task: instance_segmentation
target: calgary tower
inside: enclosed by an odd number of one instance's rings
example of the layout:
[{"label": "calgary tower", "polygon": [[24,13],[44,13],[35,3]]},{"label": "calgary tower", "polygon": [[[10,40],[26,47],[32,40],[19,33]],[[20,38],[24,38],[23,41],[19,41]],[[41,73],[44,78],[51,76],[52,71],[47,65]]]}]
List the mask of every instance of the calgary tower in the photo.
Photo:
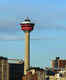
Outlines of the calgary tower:
[{"label": "calgary tower", "polygon": [[26,76],[27,71],[30,67],[30,33],[34,28],[34,26],[35,24],[31,22],[31,21],[28,17],[24,20],[25,21],[20,23],[21,27],[21,31],[22,29],[25,33],[25,51],[24,64],[24,73]]}]

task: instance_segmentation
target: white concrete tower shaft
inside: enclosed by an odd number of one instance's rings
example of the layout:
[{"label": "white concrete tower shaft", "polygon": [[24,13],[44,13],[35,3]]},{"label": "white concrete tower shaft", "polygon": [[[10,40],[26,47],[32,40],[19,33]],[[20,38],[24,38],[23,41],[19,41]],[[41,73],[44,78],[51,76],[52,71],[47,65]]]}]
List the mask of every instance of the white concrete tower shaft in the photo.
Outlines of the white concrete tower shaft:
[{"label": "white concrete tower shaft", "polygon": [[30,64],[30,33],[31,32],[27,31],[25,33],[25,52],[24,65],[24,74],[26,75],[28,68],[29,70]]}]

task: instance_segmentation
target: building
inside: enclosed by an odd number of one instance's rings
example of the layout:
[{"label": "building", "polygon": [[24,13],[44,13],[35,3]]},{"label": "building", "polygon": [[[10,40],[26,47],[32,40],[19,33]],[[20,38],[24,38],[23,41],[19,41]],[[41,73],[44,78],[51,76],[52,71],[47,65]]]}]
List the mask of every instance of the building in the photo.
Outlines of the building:
[{"label": "building", "polygon": [[[5,58],[7,57],[0,57],[0,80],[21,80],[21,78],[24,74],[24,61],[23,60],[11,59]],[[12,61],[10,62],[9,60],[10,60]],[[15,63],[15,61],[16,61],[16,62]]]},{"label": "building", "polygon": [[44,69],[42,69],[38,67],[31,67],[33,68],[29,68],[29,71],[28,69],[27,74],[22,77],[22,80],[45,80],[45,74]]},{"label": "building", "polygon": [[58,67],[61,68],[65,68],[66,64],[66,60],[64,60],[60,59],[58,62]]},{"label": "building", "polygon": [[54,60],[52,60],[52,68],[58,69],[62,69],[65,68],[66,64],[66,60],[60,59],[60,57],[56,57],[56,59]]},{"label": "building", "polygon": [[9,63],[9,80],[21,80],[21,79],[24,74],[24,62],[22,61],[17,60],[19,61],[17,61],[16,59],[16,62],[13,62]]},{"label": "building", "polygon": [[27,74],[22,77],[22,80],[38,80],[36,72],[33,76],[32,72],[27,72]]},{"label": "building", "polygon": [[57,69],[58,69],[58,65],[59,57],[56,57],[56,59],[51,61],[52,68]]},{"label": "building", "polygon": [[4,57],[1,57],[0,55],[0,80],[9,80],[9,70],[8,59]]}]

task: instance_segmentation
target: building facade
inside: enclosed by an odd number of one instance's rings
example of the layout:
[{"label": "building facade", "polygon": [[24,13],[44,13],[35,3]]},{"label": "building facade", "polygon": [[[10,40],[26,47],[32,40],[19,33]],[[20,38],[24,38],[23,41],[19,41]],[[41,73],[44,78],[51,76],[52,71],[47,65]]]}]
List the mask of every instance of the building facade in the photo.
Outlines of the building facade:
[{"label": "building facade", "polygon": [[55,60],[52,60],[52,68],[58,69],[62,69],[65,68],[66,64],[66,60],[61,59],[58,57],[57,56]]},{"label": "building facade", "polygon": [[19,62],[17,63],[9,63],[9,80],[21,80],[21,79],[24,74],[24,61],[23,63]]},{"label": "building facade", "polygon": [[27,72],[27,74],[22,77],[22,80],[45,80],[45,73],[43,69],[37,67],[34,67],[30,68]]},{"label": "building facade", "polygon": [[9,70],[8,59],[4,57],[0,57],[0,80],[9,80]]}]

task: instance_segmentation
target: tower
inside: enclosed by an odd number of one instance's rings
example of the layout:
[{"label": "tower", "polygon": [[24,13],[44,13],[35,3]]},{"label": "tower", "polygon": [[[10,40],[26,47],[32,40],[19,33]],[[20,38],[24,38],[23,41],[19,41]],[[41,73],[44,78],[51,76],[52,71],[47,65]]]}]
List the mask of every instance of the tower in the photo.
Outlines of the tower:
[{"label": "tower", "polygon": [[31,21],[28,17],[24,20],[25,21],[20,23],[21,27],[21,31],[22,29],[25,33],[25,51],[24,64],[24,73],[25,75],[27,71],[30,67],[30,33],[33,29],[35,24],[31,22]]}]

